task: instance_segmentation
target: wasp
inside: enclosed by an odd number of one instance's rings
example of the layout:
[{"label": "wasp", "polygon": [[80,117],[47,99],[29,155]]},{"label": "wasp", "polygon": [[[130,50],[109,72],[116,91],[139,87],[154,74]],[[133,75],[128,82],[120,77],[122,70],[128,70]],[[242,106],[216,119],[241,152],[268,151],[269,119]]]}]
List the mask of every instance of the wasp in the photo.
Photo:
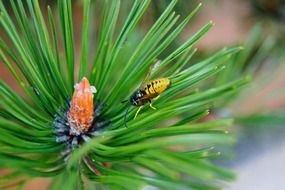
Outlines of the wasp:
[{"label": "wasp", "polygon": [[171,82],[169,78],[158,78],[150,81],[145,84],[144,85],[145,81],[153,70],[160,62],[157,62],[150,70],[146,76],[141,84],[141,85],[132,95],[129,100],[125,100],[121,103],[129,102],[130,104],[126,111],[124,118],[124,122],[126,129],[127,127],[126,121],[128,112],[131,106],[135,106],[139,107],[139,108],[136,113],[134,119],[136,118],[138,114],[145,104],[149,103],[149,105],[152,109],[156,109],[156,108],[152,106],[152,100],[159,97],[159,95],[163,92],[170,86]]}]

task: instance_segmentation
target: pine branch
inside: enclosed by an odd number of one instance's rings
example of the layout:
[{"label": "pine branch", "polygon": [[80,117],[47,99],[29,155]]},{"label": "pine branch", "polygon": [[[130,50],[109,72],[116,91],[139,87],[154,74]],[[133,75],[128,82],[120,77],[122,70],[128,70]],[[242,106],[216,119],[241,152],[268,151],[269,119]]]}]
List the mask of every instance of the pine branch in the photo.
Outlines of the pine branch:
[{"label": "pine branch", "polygon": [[[195,90],[209,78],[223,72],[230,57],[240,51],[241,47],[225,48],[205,59],[188,66],[189,62],[197,50],[192,47],[214,26],[212,22],[208,23],[166,57],[162,53],[170,46],[200,8],[201,3],[181,21],[173,10],[177,1],[172,1],[146,34],[139,40],[133,40],[132,36],[136,36],[137,27],[151,0],[135,1],[125,21],[119,19],[120,1],[105,1],[98,3],[101,7],[100,16],[100,23],[95,53],[88,50],[91,45],[88,34],[91,20],[91,0],[83,0],[83,16],[80,63],[75,63],[75,50],[71,0],[58,1],[58,18],[48,6],[48,21],[45,20],[38,1],[26,0],[27,10],[22,1],[11,1],[13,14],[7,11],[2,1],[0,5],[1,17],[0,21],[1,29],[5,34],[5,38],[0,40],[0,58],[16,79],[26,94],[26,99],[20,96],[1,80],[0,85],[1,92],[0,97],[0,151],[1,169],[9,169],[12,173],[1,176],[1,188],[11,185],[11,180],[19,179],[15,186],[21,186],[32,177],[51,177],[53,181],[50,189],[71,189],[84,188],[90,185],[99,189],[138,189],[148,185],[164,189],[217,189],[216,179],[231,180],[235,177],[232,172],[211,163],[210,159],[221,155],[213,148],[221,144],[231,144],[235,142],[235,138],[220,127],[229,127],[233,123],[232,119],[208,121],[201,121],[208,113],[213,104],[235,94],[248,83],[248,78],[241,78],[229,83],[223,82],[217,86],[202,90]],[[133,118],[138,107],[132,106],[126,119],[129,128],[125,128],[124,117],[128,105],[119,103],[124,99],[129,98],[139,85],[149,69],[158,59],[162,62],[151,74],[150,79],[165,77],[171,81],[171,86],[153,103],[157,110],[152,110],[146,105],[135,120]],[[73,104],[73,98],[83,82],[87,90],[94,90],[84,76],[88,78],[92,86],[96,86],[97,92],[91,100],[95,105],[84,105],[94,107],[94,116],[86,131],[75,132],[70,118]],[[122,27],[118,28],[118,21],[123,23]],[[86,112],[81,118],[88,117]]]}]

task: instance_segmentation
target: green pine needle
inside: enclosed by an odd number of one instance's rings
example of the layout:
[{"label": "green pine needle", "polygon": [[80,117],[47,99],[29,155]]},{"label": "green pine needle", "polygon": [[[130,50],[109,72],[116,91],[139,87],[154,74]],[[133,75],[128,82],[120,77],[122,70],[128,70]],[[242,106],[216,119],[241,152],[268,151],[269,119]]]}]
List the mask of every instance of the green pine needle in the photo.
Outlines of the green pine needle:
[{"label": "green pine needle", "polygon": [[[38,1],[27,0],[25,5],[19,0],[11,1],[12,13],[7,11],[2,1],[0,1],[1,17],[0,21],[1,29],[6,35],[0,39],[0,57],[25,92],[26,98],[21,97],[2,80],[0,82],[0,147],[0,169],[9,169],[11,173],[0,177],[0,189],[11,187],[11,180],[18,179],[12,186],[22,186],[33,177],[51,177],[52,181],[50,189],[117,189],[140,189],[146,186],[155,186],[162,189],[218,189],[217,180],[231,180],[235,177],[231,171],[217,166],[210,162],[210,158],[216,158],[221,154],[213,149],[220,144],[230,144],[235,142],[235,138],[220,127],[229,127],[234,122],[230,119],[207,121],[199,120],[209,114],[209,110],[214,103],[235,94],[248,83],[248,78],[241,78],[229,83],[224,81],[217,86],[202,90],[196,90],[202,82],[212,76],[223,73],[230,57],[240,51],[241,47],[224,48],[206,59],[195,63],[188,64],[197,50],[192,46],[212,28],[213,23],[209,22],[175,50],[167,56],[162,56],[163,52],[175,41],[181,32],[202,5],[200,4],[181,21],[173,10],[177,1],[173,0],[144,36],[137,40],[138,25],[151,0],[136,0],[125,21],[120,18],[120,1],[104,1],[96,4],[100,13],[97,43],[93,44],[90,40],[90,33],[95,31],[91,23],[96,18],[91,18],[93,8],[91,0],[83,0],[83,13],[81,47],[80,55],[76,55],[72,15],[72,4],[70,0],[58,0],[58,15],[48,6],[48,18],[44,17]],[[69,108],[67,104],[72,96],[75,84],[85,76],[97,89],[95,107],[99,101],[103,103],[102,117],[110,123],[103,128],[96,130],[92,138],[66,155],[67,142],[58,142],[58,137],[54,125],[57,117],[64,118]],[[167,76],[171,81],[171,86],[153,103],[157,110],[152,110],[146,105],[135,120],[133,118],[138,107],[132,107],[127,116],[128,129],[124,125],[124,115],[128,105],[119,103],[128,98],[139,86],[149,69],[158,59],[162,62],[151,74],[150,79]],[[76,63],[76,56],[79,56],[80,63]],[[120,28],[118,21],[123,23]]]}]

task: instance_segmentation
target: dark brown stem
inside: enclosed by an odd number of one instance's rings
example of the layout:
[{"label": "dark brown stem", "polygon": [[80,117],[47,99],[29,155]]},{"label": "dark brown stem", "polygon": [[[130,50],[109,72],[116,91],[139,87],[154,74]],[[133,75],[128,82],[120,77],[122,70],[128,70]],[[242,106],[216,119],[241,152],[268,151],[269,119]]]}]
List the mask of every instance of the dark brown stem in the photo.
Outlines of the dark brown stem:
[{"label": "dark brown stem", "polygon": [[102,175],[102,174],[98,169],[97,167],[96,169],[96,167],[93,163],[88,156],[85,156],[83,159],[85,163],[91,171],[97,175],[98,176]]}]

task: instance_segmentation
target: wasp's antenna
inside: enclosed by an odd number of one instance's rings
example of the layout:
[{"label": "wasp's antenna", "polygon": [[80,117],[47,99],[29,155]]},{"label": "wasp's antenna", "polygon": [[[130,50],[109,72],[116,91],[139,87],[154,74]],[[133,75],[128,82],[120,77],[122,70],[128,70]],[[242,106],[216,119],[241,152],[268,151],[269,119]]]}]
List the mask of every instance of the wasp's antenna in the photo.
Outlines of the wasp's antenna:
[{"label": "wasp's antenna", "polygon": [[125,100],[121,101],[121,103],[125,103],[129,101],[128,100]]},{"label": "wasp's antenna", "polygon": [[132,105],[130,104],[127,108],[125,113],[124,120],[124,124],[126,128],[128,128],[127,123],[126,119],[127,121],[127,115]]}]

